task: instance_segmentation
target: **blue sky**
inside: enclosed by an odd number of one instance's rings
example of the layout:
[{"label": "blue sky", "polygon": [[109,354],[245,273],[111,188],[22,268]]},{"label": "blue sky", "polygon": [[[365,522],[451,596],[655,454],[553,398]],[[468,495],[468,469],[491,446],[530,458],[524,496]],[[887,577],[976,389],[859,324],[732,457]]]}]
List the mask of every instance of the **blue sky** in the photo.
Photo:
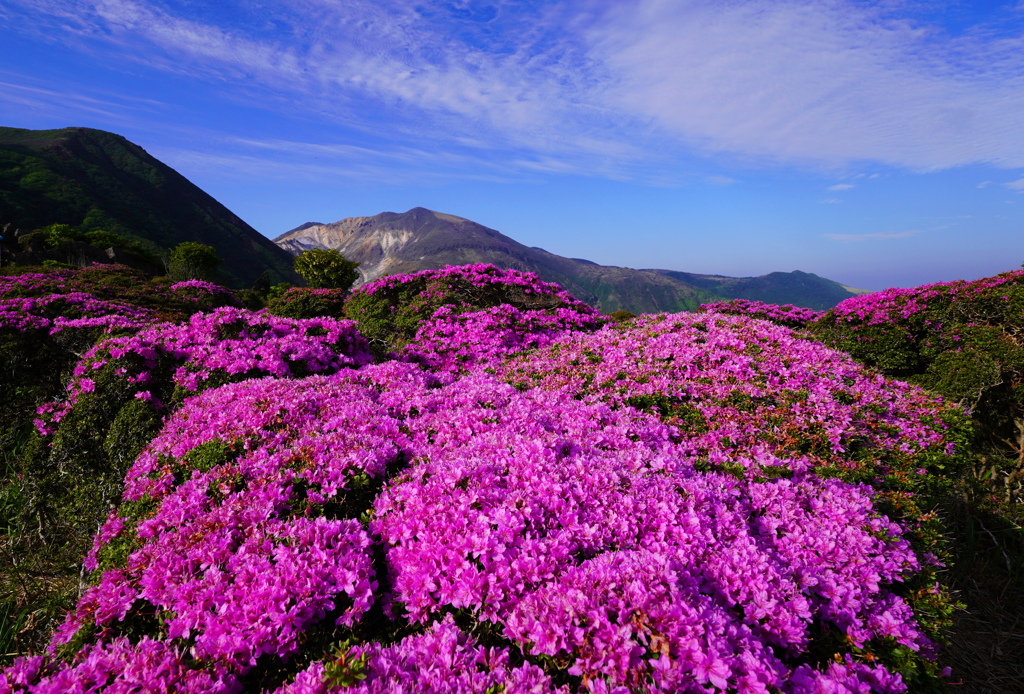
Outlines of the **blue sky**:
[{"label": "blue sky", "polygon": [[122,134],[185,175],[270,238],[307,221],[325,222],[421,206],[473,219],[529,245],[606,264],[746,276],[800,269],[868,290],[982,276],[1017,268],[1024,262],[1024,2],[881,0],[515,0],[217,0],[5,0],[0,7],[0,125],[29,128],[94,127]]}]

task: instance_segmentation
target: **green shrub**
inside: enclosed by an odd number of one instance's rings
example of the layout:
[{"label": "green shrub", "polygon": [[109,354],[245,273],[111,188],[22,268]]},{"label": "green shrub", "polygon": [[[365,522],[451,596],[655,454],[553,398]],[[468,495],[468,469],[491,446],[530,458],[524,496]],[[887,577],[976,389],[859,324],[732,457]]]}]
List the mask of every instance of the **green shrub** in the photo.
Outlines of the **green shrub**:
[{"label": "green shrub", "polygon": [[274,315],[292,318],[313,318],[322,316],[340,318],[344,316],[344,308],[347,295],[347,291],[343,289],[316,289],[292,287],[288,289],[282,294],[269,300],[266,305],[267,311]]},{"label": "green shrub", "polygon": [[348,290],[359,277],[358,268],[360,264],[347,259],[338,251],[334,249],[312,249],[304,252],[295,257],[293,264],[295,271],[306,280],[309,287],[316,289],[335,289]]},{"label": "green shrub", "polygon": [[195,279],[206,281],[212,281],[218,268],[223,262],[213,247],[200,243],[187,241],[180,243],[169,251],[168,258],[168,268],[171,278],[180,281]]}]

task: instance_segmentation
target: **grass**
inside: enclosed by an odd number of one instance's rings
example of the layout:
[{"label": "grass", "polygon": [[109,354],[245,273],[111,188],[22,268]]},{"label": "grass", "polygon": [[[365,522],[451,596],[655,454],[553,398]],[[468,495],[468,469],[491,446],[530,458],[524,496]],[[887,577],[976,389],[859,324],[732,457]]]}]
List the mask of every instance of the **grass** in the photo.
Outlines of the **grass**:
[{"label": "grass", "polygon": [[63,541],[44,536],[41,528],[32,528],[24,514],[20,468],[20,457],[24,450],[23,444],[0,451],[0,600],[0,666],[10,663],[16,656],[39,653],[45,649],[52,633],[62,620],[66,611],[73,607],[79,596],[82,553],[82,540],[74,538]]}]

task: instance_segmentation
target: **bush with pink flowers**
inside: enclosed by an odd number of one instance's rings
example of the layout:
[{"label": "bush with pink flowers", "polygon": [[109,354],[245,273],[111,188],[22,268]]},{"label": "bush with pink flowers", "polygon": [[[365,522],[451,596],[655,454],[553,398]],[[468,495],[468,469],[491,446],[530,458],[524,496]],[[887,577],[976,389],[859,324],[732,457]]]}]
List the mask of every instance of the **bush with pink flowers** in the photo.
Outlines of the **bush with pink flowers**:
[{"label": "bush with pink flowers", "polygon": [[119,502],[98,530],[86,559],[87,587],[42,654],[18,659],[0,674],[0,692],[111,691],[316,693],[341,692],[785,692],[902,692],[937,683],[936,643],[951,602],[936,580],[940,543],[923,503],[960,462],[955,444],[964,434],[964,415],[915,387],[881,378],[839,353],[767,321],[714,313],[650,316],[602,327],[600,316],[532,276],[473,266],[384,281],[363,296],[406,301],[386,310],[366,299],[353,305],[403,320],[425,313],[392,360],[373,364],[351,321],[297,321],[227,308],[104,341],[82,357],[64,403],[43,418],[44,440],[59,450],[63,428],[106,390],[147,409],[156,429],[129,463]]},{"label": "bush with pink flowers", "polygon": [[733,299],[700,305],[700,311],[738,315],[744,315],[771,321],[784,326],[794,328],[802,328],[820,318],[824,312],[789,304],[783,305],[770,304],[758,301],[741,299]]},{"label": "bush with pink flowers", "polygon": [[506,305],[519,310],[538,311],[572,310],[585,316],[599,316],[595,310],[577,299],[555,284],[542,281],[536,274],[501,268],[486,264],[451,266],[438,270],[426,270],[411,274],[387,276],[357,288],[346,304],[345,313],[348,318],[357,321],[360,331],[375,344],[380,355],[386,354],[388,350],[401,347],[413,339],[423,322],[431,318],[438,309],[446,307],[455,312],[474,311]]},{"label": "bush with pink flowers", "polygon": [[813,326],[813,332],[829,346],[844,350],[863,363],[936,392],[970,411],[978,433],[973,483],[962,490],[979,507],[995,513],[1017,553],[1024,554],[1024,538],[1019,537],[1020,522],[1024,521],[1024,338],[1020,329],[1024,322],[1024,269],[978,280],[939,283],[908,289],[892,289],[843,301]]}]

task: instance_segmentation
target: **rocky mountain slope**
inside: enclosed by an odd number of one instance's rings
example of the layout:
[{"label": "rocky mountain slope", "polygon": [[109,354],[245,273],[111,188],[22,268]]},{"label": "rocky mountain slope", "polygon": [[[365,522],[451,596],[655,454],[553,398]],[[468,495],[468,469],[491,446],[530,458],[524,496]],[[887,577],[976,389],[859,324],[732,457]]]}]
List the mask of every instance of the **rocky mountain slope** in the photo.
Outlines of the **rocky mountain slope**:
[{"label": "rocky mountain slope", "polygon": [[693,274],[666,270],[643,270],[601,265],[582,259],[568,258],[522,244],[498,232],[467,219],[418,207],[401,214],[388,212],[369,217],[350,217],[331,224],[306,223],[273,239],[282,248],[294,254],[313,248],[335,248],[348,258],[361,263],[362,284],[382,276],[470,263],[490,263],[500,267],[535,272],[545,280],[557,283],[582,300],[607,313],[621,309],[639,313],[692,310],[702,303],[722,298],[744,298],[799,305],[817,309],[826,309],[853,295],[836,282],[803,272],[778,272],[755,278],[737,278]]},{"label": "rocky mountain slope", "polygon": [[114,133],[77,127],[52,130],[30,130],[2,127],[0,131],[0,224],[11,224],[10,230],[28,231],[55,223],[69,224],[83,231],[105,230],[168,248],[189,240],[213,246],[224,261],[220,269],[222,281],[234,287],[248,287],[267,268],[275,281],[296,281],[289,255],[179,173],[153,157],[141,147]]}]

